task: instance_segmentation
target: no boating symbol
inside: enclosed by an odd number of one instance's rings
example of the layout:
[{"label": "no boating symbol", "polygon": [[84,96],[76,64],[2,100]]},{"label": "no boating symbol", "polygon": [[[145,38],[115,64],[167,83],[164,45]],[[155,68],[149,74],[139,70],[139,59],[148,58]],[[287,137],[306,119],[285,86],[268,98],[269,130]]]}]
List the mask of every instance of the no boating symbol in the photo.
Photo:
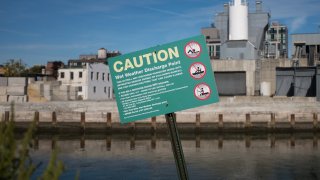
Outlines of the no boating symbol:
[{"label": "no boating symbol", "polygon": [[194,94],[197,99],[201,100],[205,100],[209,98],[211,94],[211,90],[209,86],[210,85],[208,85],[205,83],[201,83],[197,85],[194,89]]},{"label": "no boating symbol", "polygon": [[200,62],[196,62],[192,64],[189,69],[189,72],[192,78],[193,77],[195,79],[200,79],[204,77],[206,73],[206,68],[204,64]]},{"label": "no boating symbol", "polygon": [[186,56],[190,58],[195,58],[199,57],[202,50],[200,44],[198,42],[192,41],[190,42],[189,42],[185,45],[184,50]]}]

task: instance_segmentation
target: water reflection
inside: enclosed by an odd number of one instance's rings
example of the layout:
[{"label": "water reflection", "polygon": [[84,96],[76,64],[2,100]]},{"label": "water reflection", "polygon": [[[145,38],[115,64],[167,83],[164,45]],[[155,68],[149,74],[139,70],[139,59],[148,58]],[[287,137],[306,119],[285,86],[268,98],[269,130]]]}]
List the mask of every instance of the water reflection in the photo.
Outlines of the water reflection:
[{"label": "water reflection", "polygon": [[[256,144],[268,143],[270,148],[272,149],[278,146],[284,146],[284,144],[289,148],[295,148],[297,142],[303,145],[310,144],[310,148],[318,149],[316,148],[318,147],[319,135],[314,133],[312,134],[270,134],[266,136],[248,135],[235,134],[233,135],[207,135],[203,136],[200,134],[196,134],[192,137],[188,136],[182,136],[181,141],[182,139],[183,144],[190,146],[189,142],[194,141],[194,148],[202,148],[202,144],[208,145],[208,144],[216,144],[217,148],[222,150],[225,143],[243,142],[245,148],[250,148]],[[33,149],[41,151],[42,143],[46,144],[49,140],[51,143],[51,149],[57,148],[57,143],[60,148],[66,143],[70,141],[74,144],[74,143],[78,141],[80,149],[90,148],[91,142],[104,141],[106,150],[110,152],[113,143],[117,144],[119,141],[129,143],[128,150],[135,150],[137,140],[140,144],[150,140],[150,145],[151,149],[157,149],[157,141],[169,141],[169,138],[165,135],[160,135],[160,136],[155,133],[149,136],[138,136],[138,138],[136,134],[112,135],[98,135],[93,136],[87,135],[68,137],[64,135],[45,136],[39,135],[35,136],[33,140]],[[87,143],[89,143],[89,147],[88,147]]]},{"label": "water reflection", "polygon": [[[308,134],[265,134],[261,135],[247,134],[181,134],[181,139],[189,173],[190,179],[320,179],[320,153],[318,149],[319,134],[312,133]],[[80,179],[177,179],[177,176],[170,141],[166,134],[159,134],[153,133],[148,135],[142,134],[113,134],[72,136],[64,135],[39,135],[34,138],[34,149],[32,152],[32,156],[35,161],[48,161],[48,152],[55,147],[59,147],[60,151],[59,158],[63,160],[66,166],[66,172],[63,174],[62,179],[73,179],[77,171],[80,170]]]},{"label": "water reflection", "polygon": [[135,148],[135,135],[134,134],[130,136],[130,150],[134,150]]},{"label": "water reflection", "polygon": [[110,151],[111,149],[111,136],[107,136],[106,141],[106,145],[107,151]]},{"label": "water reflection", "polygon": [[[269,148],[275,148],[277,143],[283,144],[286,140],[288,145],[292,148],[296,147],[296,142],[308,142],[312,142],[310,147],[317,148],[318,144],[319,135],[315,134],[292,134],[272,135],[268,135],[268,137],[249,135],[235,135],[231,136],[227,135],[207,136],[202,136],[198,134],[194,135],[193,139],[189,137],[184,137],[182,136],[181,140],[186,143],[192,141],[194,141],[195,148],[201,148],[201,144],[212,143],[217,142],[217,149],[223,149],[225,142],[239,141],[243,142],[245,148],[250,148],[252,145],[252,143],[259,143],[263,142],[265,143],[269,142]],[[55,148],[58,140],[59,145],[64,144],[65,141],[70,141],[74,142],[79,141],[79,149],[86,149],[86,142],[97,141],[104,140],[106,148],[109,152],[112,146],[112,142],[125,141],[127,140],[129,143],[129,149],[134,150],[136,145],[136,141],[142,141],[144,142],[150,140],[151,149],[157,149],[157,141],[169,141],[169,137],[162,135],[158,136],[155,133],[150,136],[142,136],[138,137],[134,134],[116,135],[111,135],[87,136],[85,135],[69,137],[61,136],[57,135],[53,136],[46,136],[38,135],[34,137],[33,142],[33,146],[34,150],[39,150],[39,140],[41,144],[42,143],[47,141],[51,141],[51,149]]]}]

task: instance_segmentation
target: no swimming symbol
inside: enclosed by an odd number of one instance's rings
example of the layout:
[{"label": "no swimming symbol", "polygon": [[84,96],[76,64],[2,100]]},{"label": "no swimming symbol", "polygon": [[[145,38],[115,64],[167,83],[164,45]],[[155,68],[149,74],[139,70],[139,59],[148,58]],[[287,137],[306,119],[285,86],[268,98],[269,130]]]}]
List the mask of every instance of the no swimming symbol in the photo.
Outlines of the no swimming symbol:
[{"label": "no swimming symbol", "polygon": [[198,42],[192,41],[190,42],[189,42],[185,45],[184,50],[186,56],[190,58],[196,58],[200,56],[201,50],[202,52],[201,46]]}]

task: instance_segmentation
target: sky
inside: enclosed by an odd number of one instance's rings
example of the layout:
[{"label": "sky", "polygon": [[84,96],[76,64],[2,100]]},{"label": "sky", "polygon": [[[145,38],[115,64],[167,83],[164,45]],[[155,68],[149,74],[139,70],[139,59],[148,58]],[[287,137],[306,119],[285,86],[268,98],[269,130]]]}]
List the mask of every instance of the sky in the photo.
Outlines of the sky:
[{"label": "sky", "polygon": [[[44,65],[49,61],[57,60],[66,62],[70,59],[77,59],[80,54],[97,54],[98,49],[104,47],[109,51],[118,50],[123,54],[170,42],[201,34],[201,28],[210,26],[213,21],[214,15],[223,11],[223,4],[229,0],[138,0],[134,1],[126,0],[31,0],[0,0],[0,65],[11,59],[20,59],[30,67],[34,65]],[[289,34],[296,33],[314,33],[320,31],[320,0],[263,0],[263,10],[271,13],[271,21],[276,21],[288,26]],[[254,11],[255,0],[248,0],[250,10]]]}]

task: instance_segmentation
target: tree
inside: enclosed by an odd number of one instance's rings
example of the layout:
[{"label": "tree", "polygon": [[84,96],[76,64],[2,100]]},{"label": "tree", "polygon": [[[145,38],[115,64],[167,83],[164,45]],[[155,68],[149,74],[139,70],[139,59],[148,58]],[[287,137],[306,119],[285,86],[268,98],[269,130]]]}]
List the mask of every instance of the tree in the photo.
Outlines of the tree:
[{"label": "tree", "polygon": [[46,66],[39,65],[35,65],[33,66],[27,70],[28,74],[41,74],[42,73],[42,69],[46,68],[44,67]]},{"label": "tree", "polygon": [[4,76],[9,77],[17,77],[26,75],[26,65],[22,62],[21,58],[20,60],[16,60],[12,59],[10,60],[4,64]]},{"label": "tree", "polygon": [[[32,138],[34,134],[35,128],[35,120],[32,124],[28,130],[25,134],[23,139],[21,142],[16,140],[14,136],[14,106],[12,102],[11,107],[11,114],[9,122],[0,122],[0,179],[11,179],[24,180],[29,179],[34,172],[36,168],[36,164],[33,164],[32,160],[29,154],[29,150],[32,145]],[[55,180],[59,178],[63,171],[63,163],[57,159],[57,151],[56,149],[52,152],[50,160],[46,168],[39,179],[46,180]]]}]

